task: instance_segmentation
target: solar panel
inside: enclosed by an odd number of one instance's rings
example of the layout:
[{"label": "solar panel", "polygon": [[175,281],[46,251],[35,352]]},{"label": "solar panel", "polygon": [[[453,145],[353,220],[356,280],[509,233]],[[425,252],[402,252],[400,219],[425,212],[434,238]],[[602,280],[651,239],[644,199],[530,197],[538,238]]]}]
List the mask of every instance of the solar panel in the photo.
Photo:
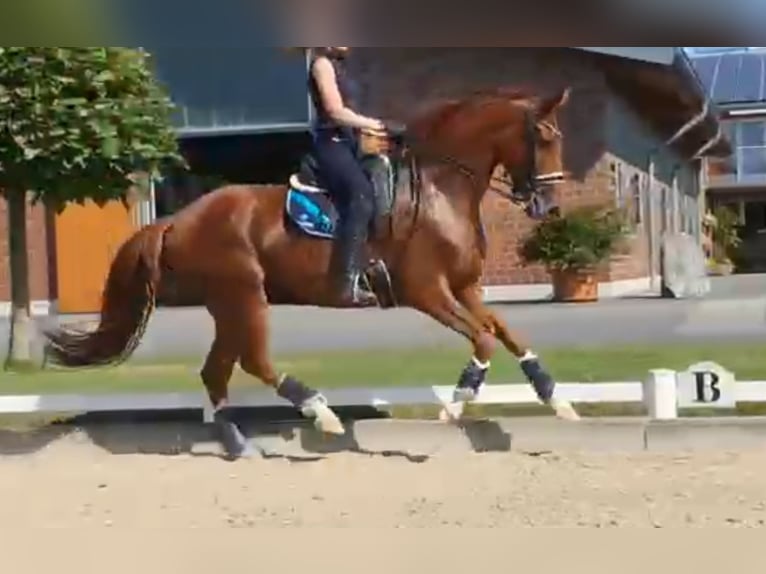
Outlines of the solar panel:
[{"label": "solar panel", "polygon": [[742,65],[740,69],[736,97],[736,102],[750,102],[757,101],[761,98],[762,68],[763,57],[759,54],[744,54],[742,57]]},{"label": "solar panel", "polygon": [[694,66],[707,94],[710,95],[713,82],[714,82],[715,72],[720,58],[716,56],[711,57],[705,57],[694,59]]},{"label": "solar panel", "polygon": [[737,54],[735,55],[722,55],[716,80],[713,93],[713,97],[716,101],[723,102],[732,102],[736,101],[737,93],[737,84],[741,59],[741,55]]},{"label": "solar panel", "polygon": [[766,101],[766,93],[763,88],[766,83],[766,52],[752,52],[701,56],[692,58],[695,69],[709,96],[716,104],[727,104],[761,102]]}]

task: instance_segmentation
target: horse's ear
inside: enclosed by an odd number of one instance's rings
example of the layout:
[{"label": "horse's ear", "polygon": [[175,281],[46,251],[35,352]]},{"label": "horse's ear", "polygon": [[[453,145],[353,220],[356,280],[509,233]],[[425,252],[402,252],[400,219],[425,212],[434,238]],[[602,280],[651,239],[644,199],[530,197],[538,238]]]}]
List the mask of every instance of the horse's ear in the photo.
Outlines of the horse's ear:
[{"label": "horse's ear", "polygon": [[559,109],[568,104],[570,98],[571,88],[568,87],[557,94],[544,100],[538,108],[538,118],[547,118]]}]

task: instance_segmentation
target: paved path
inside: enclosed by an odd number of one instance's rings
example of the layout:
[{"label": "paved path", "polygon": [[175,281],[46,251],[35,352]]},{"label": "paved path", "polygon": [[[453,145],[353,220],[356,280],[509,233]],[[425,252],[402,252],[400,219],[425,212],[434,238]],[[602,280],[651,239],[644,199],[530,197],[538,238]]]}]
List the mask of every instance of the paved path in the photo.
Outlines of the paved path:
[{"label": "paved path", "polygon": [[[511,326],[523,333],[537,346],[596,345],[690,341],[739,340],[743,341],[766,340],[766,276],[745,276],[714,280],[714,292],[707,299],[681,301],[642,297],[603,301],[593,305],[561,305],[546,303],[499,305],[493,306]],[[411,310],[379,311],[375,310],[341,311],[306,308],[282,307],[272,311],[273,332],[272,347],[276,352],[291,352],[370,348],[401,348],[453,341],[459,342],[460,338],[429,318]],[[206,312],[200,309],[162,310],[154,315],[142,345],[136,354],[137,358],[204,356],[212,341],[213,333],[212,322]],[[7,324],[0,326],[0,343],[7,338]]]}]

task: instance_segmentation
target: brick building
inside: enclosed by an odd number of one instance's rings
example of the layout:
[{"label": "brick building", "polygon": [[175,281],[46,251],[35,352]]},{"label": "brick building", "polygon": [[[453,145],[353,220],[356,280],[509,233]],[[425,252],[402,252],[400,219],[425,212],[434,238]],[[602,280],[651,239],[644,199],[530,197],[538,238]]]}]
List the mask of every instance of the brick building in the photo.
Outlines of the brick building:
[{"label": "brick building", "polygon": [[[660,240],[665,231],[684,231],[699,236],[701,215],[700,155],[729,153],[728,144],[720,135],[719,124],[682,50],[675,48],[357,48],[352,61],[364,87],[364,111],[392,118],[408,116],[415,101],[418,106],[446,97],[460,96],[487,86],[521,84],[545,91],[572,86],[572,99],[561,121],[566,140],[565,151],[566,168],[575,176],[558,200],[563,207],[611,200],[631,209],[635,230],[631,254],[615,258],[602,278],[604,294],[643,291],[658,284],[660,276]],[[172,212],[220,181],[284,181],[307,146],[305,127],[310,115],[305,92],[305,64],[269,64],[271,82],[259,82],[256,73],[250,77],[257,85],[224,92],[227,102],[215,101],[216,91],[203,99],[188,78],[206,78],[202,65],[219,66],[220,62],[195,58],[196,68],[173,66],[196,48],[173,48],[173,54],[158,53],[159,76],[166,81],[175,100],[180,104],[179,135],[198,181],[169,179],[165,186],[159,187],[147,217]],[[490,246],[485,282],[490,300],[546,296],[551,290],[545,269],[521,266],[516,253],[517,244],[533,225],[519,211],[497,197],[488,197],[483,213]],[[38,207],[30,213],[29,237],[32,292],[40,313],[46,312],[48,302],[58,299],[54,219]],[[0,215],[0,301],[8,301],[7,258],[4,210]],[[243,106],[268,112],[268,122],[243,112],[228,113]],[[664,143],[685,125],[688,129],[670,147]],[[290,66],[286,80],[279,80],[279,65]],[[292,102],[292,111],[278,107],[284,101]],[[251,101],[259,94],[269,99],[267,103]],[[279,97],[287,89],[291,97]]]}]

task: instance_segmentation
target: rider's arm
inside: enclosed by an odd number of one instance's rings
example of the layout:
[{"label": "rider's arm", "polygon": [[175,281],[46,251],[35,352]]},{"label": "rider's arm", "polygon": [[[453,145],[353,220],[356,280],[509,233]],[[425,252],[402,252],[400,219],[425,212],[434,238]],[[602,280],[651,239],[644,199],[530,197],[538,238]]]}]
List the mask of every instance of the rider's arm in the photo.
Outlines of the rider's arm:
[{"label": "rider's arm", "polygon": [[361,115],[346,107],[338,88],[334,67],[327,58],[317,58],[312,67],[312,73],[317,85],[324,107],[333,120],[349,127],[378,132],[384,129],[383,123],[378,120]]}]

